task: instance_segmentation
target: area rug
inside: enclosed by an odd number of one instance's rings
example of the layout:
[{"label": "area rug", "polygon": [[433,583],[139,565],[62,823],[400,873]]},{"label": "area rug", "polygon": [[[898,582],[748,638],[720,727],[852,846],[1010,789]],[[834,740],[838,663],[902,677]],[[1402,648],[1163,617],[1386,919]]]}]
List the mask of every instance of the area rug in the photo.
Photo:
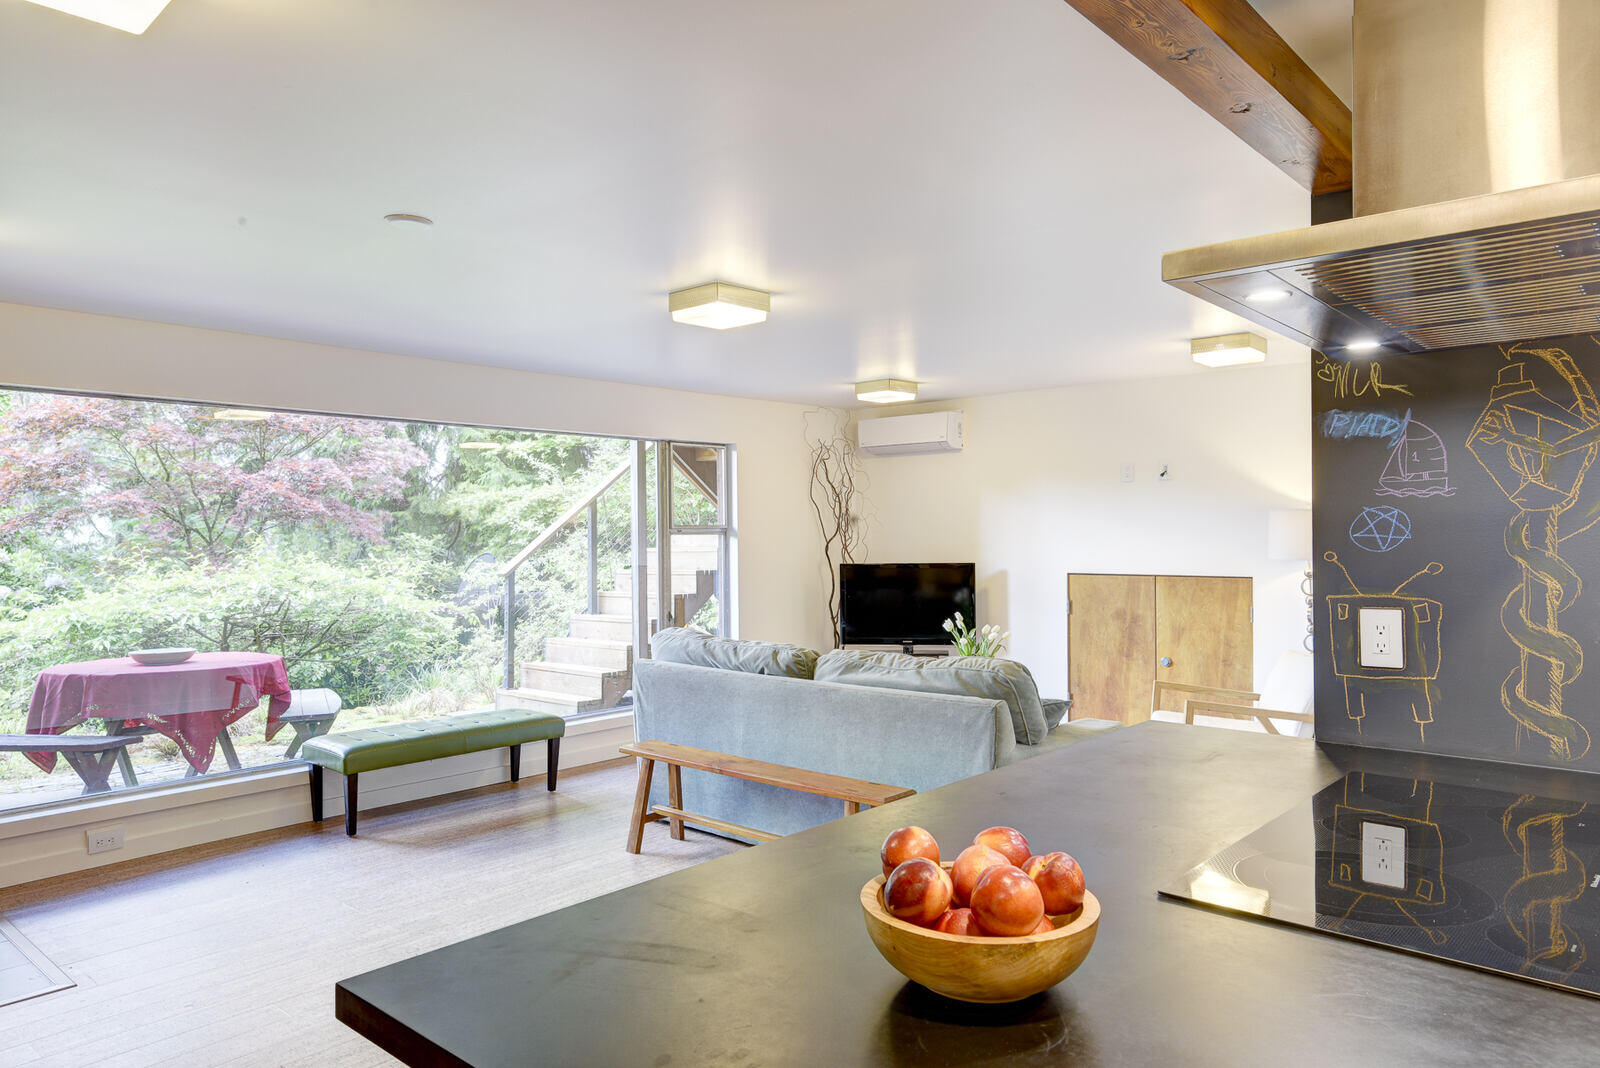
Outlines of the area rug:
[{"label": "area rug", "polygon": [[50,961],[9,922],[0,916],[0,1007],[72,987],[76,985]]}]

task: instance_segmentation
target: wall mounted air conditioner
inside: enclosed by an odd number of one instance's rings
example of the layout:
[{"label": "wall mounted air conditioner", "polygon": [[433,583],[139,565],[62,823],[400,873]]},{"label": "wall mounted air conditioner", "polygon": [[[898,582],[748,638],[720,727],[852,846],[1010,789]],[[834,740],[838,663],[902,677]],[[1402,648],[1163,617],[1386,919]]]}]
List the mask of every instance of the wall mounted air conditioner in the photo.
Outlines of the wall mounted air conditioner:
[{"label": "wall mounted air conditioner", "polygon": [[900,455],[926,453],[960,452],[962,448],[962,412],[958,410],[864,419],[858,423],[858,441],[861,450],[874,455]]}]

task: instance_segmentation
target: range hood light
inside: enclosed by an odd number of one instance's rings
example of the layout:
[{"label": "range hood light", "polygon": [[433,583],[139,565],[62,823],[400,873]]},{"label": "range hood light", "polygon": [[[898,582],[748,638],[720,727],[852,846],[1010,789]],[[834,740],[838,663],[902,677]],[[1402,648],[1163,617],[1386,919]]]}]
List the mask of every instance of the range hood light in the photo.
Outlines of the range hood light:
[{"label": "range hood light", "polygon": [[1383,348],[1382,342],[1369,338],[1363,338],[1348,343],[1345,347],[1346,351],[1355,354],[1368,354]]},{"label": "range hood light", "polygon": [[1288,299],[1293,294],[1286,288],[1264,288],[1249,293],[1246,298],[1250,302],[1260,304],[1278,303]]}]

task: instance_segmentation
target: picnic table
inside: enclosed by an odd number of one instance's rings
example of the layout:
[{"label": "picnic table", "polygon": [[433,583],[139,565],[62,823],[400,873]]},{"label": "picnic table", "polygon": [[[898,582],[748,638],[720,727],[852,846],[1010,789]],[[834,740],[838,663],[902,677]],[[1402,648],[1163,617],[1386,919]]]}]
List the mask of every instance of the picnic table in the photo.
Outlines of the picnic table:
[{"label": "picnic table", "polygon": [[[191,776],[208,772],[219,744],[230,769],[241,767],[227,734],[227,726],[254,710],[263,698],[270,699],[265,735],[269,741],[282,726],[282,717],[289,707],[289,684],[283,659],[276,655],[246,652],[198,653],[181,664],[144,666],[128,656],[51,666],[39,674],[30,705],[26,733],[58,735],[91,719],[100,720],[107,735],[158,733],[172,740],[191,767]],[[24,754],[47,774],[55,768],[57,752],[42,750]],[[124,747],[117,756],[126,779],[132,783],[130,762]]]}]

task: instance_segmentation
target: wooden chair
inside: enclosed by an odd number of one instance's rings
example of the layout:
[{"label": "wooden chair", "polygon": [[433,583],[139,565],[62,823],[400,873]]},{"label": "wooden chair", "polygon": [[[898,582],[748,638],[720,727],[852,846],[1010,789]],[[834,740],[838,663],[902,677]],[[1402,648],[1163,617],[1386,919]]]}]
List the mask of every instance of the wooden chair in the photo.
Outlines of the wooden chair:
[{"label": "wooden chair", "polygon": [[1270,673],[1261,693],[1191,685],[1156,679],[1153,684],[1151,720],[1291,736],[1312,737],[1314,719],[1312,711],[1313,660],[1310,654],[1298,651],[1287,651],[1281,655]]},{"label": "wooden chair", "polygon": [[288,710],[281,718],[282,723],[293,728],[294,734],[284,754],[285,759],[294,759],[304,743],[309,739],[328,734],[342,708],[342,701],[333,690],[325,688],[290,690],[290,705]]}]

